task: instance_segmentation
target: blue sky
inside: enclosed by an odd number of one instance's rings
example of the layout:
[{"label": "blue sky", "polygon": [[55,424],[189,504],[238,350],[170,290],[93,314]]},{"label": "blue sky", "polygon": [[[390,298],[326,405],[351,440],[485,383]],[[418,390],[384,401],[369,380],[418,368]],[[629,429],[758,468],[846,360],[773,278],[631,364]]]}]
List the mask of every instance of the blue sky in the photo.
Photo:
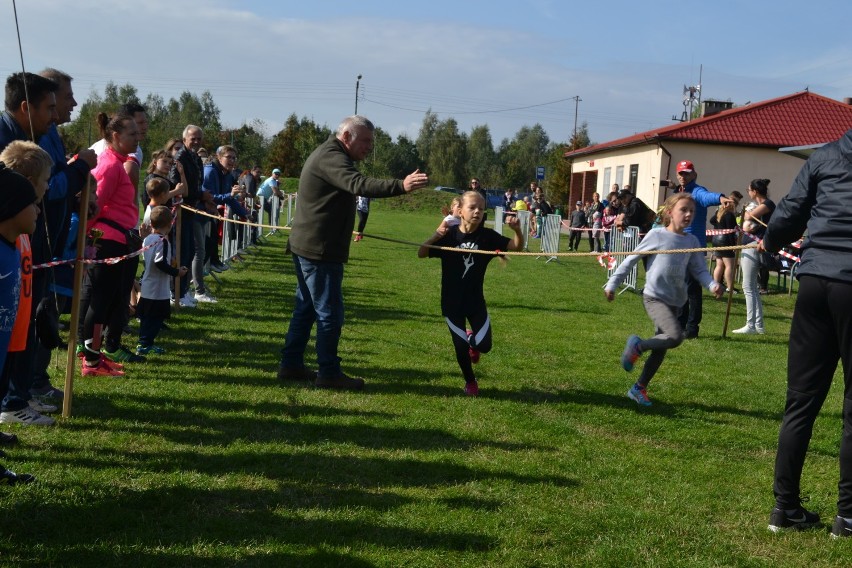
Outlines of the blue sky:
[{"label": "blue sky", "polygon": [[[682,86],[697,84],[702,64],[702,97],[733,101],[737,105],[769,99],[806,89],[836,99],[852,96],[852,46],[848,31],[852,7],[848,0],[718,2],[714,3],[606,1],[584,3],[546,0],[516,1],[333,1],[210,0],[194,4],[161,0],[106,4],[101,0],[17,0],[26,69],[54,66],[73,75],[79,102],[93,89],[101,92],[107,80],[133,83],[144,97],[150,90],[168,98],[186,90],[210,90],[228,127],[258,118],[266,122],[268,135],[277,132],[292,112],[332,127],[354,110],[356,76],[362,74],[358,111],[392,134],[416,137],[427,108],[443,118],[453,116],[466,133],[475,125],[489,124],[495,145],[525,126],[541,123],[553,142],[567,141],[574,127],[575,97],[579,95],[578,120],[588,124],[592,141],[602,142],[672,123],[672,117],[682,114]],[[4,76],[20,69],[11,2],[0,7],[0,71]]]}]

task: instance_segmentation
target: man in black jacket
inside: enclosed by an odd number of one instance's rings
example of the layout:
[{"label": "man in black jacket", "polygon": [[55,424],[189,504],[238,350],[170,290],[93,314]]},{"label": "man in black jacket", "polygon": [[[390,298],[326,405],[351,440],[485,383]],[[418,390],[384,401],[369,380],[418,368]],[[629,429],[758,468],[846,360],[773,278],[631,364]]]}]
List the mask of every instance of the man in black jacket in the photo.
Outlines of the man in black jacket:
[{"label": "man in black jacket", "polygon": [[843,362],[844,381],[843,426],[839,457],[840,471],[838,510],[832,529],[834,537],[852,537],[852,215],[848,206],[852,201],[852,129],[840,139],[815,151],[799,173],[789,193],[778,205],[769,223],[762,248],[772,253],[797,239],[807,230],[797,274],[800,286],[790,329],[786,402],[779,438],[773,487],[776,503],[770,517],[770,530],[819,526],[820,516],[801,507],[800,483],[805,457],[816,417],[828,393],[839,360]]},{"label": "man in black jacket", "polygon": [[[403,180],[380,180],[365,176],[355,168],[355,161],[363,160],[372,151],[375,126],[363,116],[356,115],[344,119],[333,136],[314,150],[305,163],[299,181],[298,202],[287,247],[292,254],[297,280],[296,301],[284,344],[278,375],[279,380],[314,380],[317,387],[360,391],[364,385],[363,379],[349,377],[341,371],[338,347],[343,321],[342,281],[344,265],[348,259],[355,219],[355,196],[378,198],[400,195],[425,186],[429,177],[417,169]],[[316,375],[304,367],[304,354],[314,321],[317,325],[316,342],[318,369]]]},{"label": "man in black jacket", "polygon": [[[201,127],[193,125],[186,125],[182,137],[184,145],[175,156],[175,162],[180,162],[184,171],[187,192],[183,200],[186,205],[195,208],[199,208],[202,194],[203,164],[197,152],[201,145],[203,134]],[[198,216],[184,208],[181,213],[181,242],[179,243],[182,265],[188,265],[192,260],[192,277],[203,281],[203,266],[205,254],[204,240],[206,225],[206,218]],[[189,292],[189,278],[182,278],[179,300],[182,307],[196,307],[197,301]],[[176,167],[172,167],[169,177],[174,186],[181,182],[181,177]],[[178,296],[176,291],[176,301]]]}]

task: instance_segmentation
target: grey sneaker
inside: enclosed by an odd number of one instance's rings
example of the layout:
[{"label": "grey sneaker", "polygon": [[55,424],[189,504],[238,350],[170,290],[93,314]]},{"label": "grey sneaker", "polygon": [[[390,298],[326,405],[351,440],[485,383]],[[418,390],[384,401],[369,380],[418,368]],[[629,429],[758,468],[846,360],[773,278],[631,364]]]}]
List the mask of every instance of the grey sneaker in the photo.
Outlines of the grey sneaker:
[{"label": "grey sneaker", "polygon": [[852,537],[852,522],[840,516],[836,516],[831,531],[832,538],[839,538]]},{"label": "grey sneaker", "polygon": [[48,414],[57,412],[58,408],[56,405],[49,404],[44,402],[37,397],[32,397],[28,402],[30,408],[41,414],[47,413]]},{"label": "grey sneaker", "polygon": [[30,394],[34,396],[54,398],[60,400],[64,399],[64,393],[62,390],[55,387],[49,384],[44,387],[40,388],[36,389],[37,388],[30,389]]}]

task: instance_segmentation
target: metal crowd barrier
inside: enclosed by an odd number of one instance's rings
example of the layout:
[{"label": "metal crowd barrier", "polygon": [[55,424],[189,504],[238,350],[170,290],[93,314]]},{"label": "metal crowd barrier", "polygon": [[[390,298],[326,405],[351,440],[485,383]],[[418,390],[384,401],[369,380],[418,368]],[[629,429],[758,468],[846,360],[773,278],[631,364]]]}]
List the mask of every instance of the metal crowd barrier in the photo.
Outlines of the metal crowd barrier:
[{"label": "metal crowd barrier", "polygon": [[494,225],[493,229],[498,233],[502,234],[504,209],[501,205],[494,208]]},{"label": "metal crowd barrier", "polygon": [[[631,226],[624,230],[619,229],[613,226],[610,236],[610,252],[632,252],[639,245],[639,227]],[[637,290],[637,280],[638,264],[633,266],[623,283],[623,287],[619,294],[628,289]],[[614,272],[627,256],[624,255],[614,255],[615,260],[612,268],[608,269],[608,277],[611,277]]]},{"label": "metal crowd barrier", "polygon": [[541,252],[546,255],[550,255],[546,262],[557,260],[556,253],[558,253],[561,230],[561,216],[553,214],[549,214],[542,219],[542,225],[540,233],[540,242]]}]

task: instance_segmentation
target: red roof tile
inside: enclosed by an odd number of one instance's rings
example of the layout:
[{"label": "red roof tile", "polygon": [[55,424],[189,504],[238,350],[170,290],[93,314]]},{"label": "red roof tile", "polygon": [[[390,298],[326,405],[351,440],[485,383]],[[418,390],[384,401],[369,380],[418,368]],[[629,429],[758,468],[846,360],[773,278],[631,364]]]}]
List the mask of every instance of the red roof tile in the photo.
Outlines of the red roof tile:
[{"label": "red roof tile", "polygon": [[564,157],[575,157],[605,150],[634,145],[653,140],[671,140],[782,148],[781,147],[810,145],[836,140],[852,127],[852,106],[811,92],[805,91],[724,111],[710,116],[651,130],[627,137],[565,153]]}]

